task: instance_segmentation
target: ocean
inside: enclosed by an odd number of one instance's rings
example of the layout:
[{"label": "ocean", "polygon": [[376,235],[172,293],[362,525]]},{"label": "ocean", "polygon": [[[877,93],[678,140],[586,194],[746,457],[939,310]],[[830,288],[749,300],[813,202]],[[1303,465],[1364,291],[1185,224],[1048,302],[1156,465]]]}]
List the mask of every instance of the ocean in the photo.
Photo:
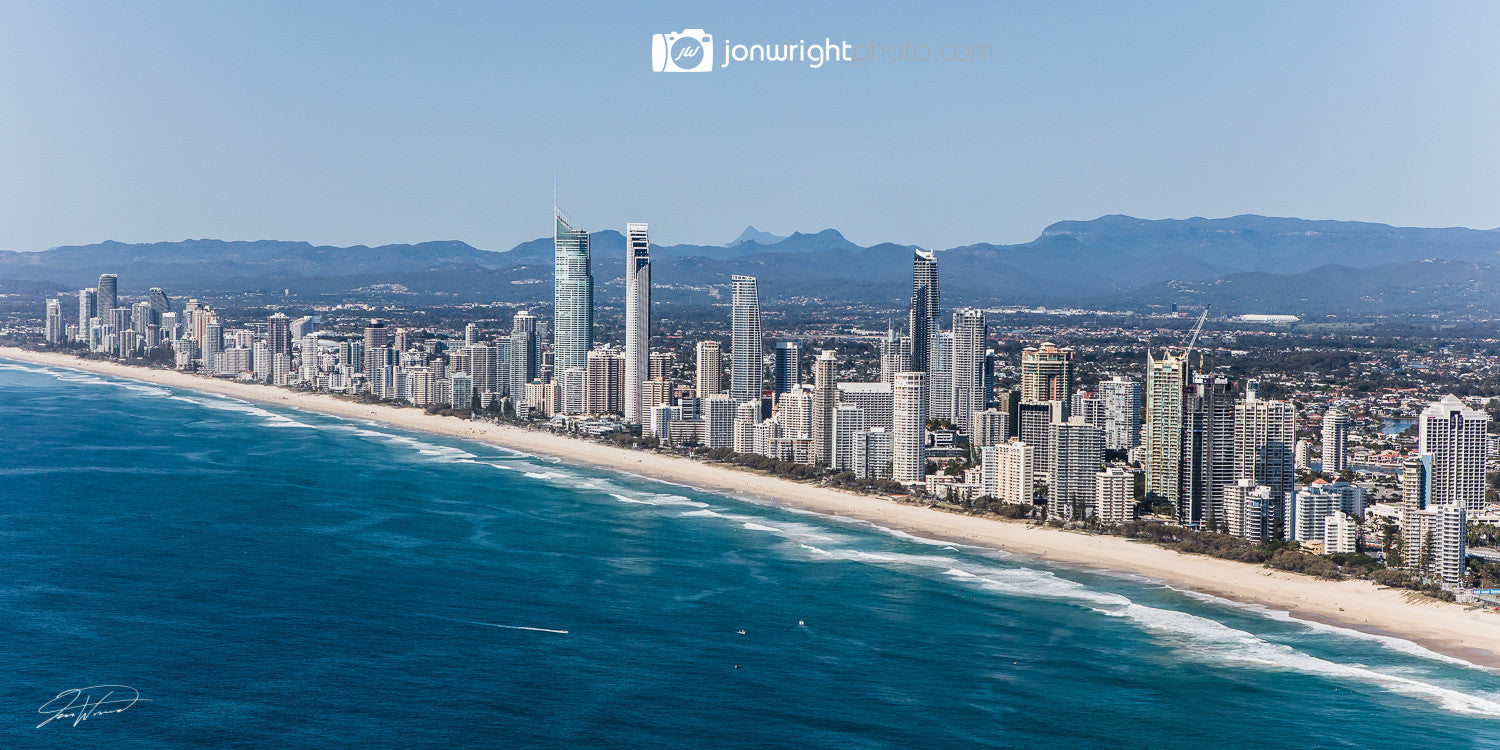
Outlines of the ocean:
[{"label": "ocean", "polygon": [[[3,597],[0,747],[219,748],[582,748],[1110,748],[1500,748],[1500,675],[1406,642],[1303,621],[1137,578],[1060,566],[462,441],[31,364],[0,363],[0,563]],[[109,701],[82,722],[63,709],[80,694]]]}]

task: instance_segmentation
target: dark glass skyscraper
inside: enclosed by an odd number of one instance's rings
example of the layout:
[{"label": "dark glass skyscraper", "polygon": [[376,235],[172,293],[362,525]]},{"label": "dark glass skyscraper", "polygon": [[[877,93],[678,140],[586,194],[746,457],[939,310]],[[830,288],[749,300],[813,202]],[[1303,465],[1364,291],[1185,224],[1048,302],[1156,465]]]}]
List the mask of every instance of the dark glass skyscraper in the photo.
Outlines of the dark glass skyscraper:
[{"label": "dark glass skyscraper", "polygon": [[800,369],[800,363],[801,351],[800,342],[794,341],[778,341],[775,347],[774,374],[774,393],[779,394],[786,393],[795,385],[801,382]]}]

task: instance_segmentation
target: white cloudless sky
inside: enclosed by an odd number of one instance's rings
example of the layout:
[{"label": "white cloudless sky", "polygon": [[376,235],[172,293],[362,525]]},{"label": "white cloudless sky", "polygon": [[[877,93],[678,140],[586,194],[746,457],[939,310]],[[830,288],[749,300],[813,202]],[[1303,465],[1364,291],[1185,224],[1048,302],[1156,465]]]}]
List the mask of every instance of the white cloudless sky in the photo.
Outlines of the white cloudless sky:
[{"label": "white cloudless sky", "polygon": [[[591,231],[648,220],[656,243],[723,243],[749,225],[780,234],[834,227],[861,245],[889,241],[941,248],[974,242],[1025,242],[1054,221],[1121,213],[1148,218],[1260,214],[1483,228],[1500,226],[1500,6],[1492,3],[1110,3],[828,4],[588,3],[146,3],[10,2],[0,6],[7,42],[0,46],[0,249],[29,250],[106,240],[287,239],[342,245],[457,239],[494,251],[549,234],[553,181],[569,214]],[[703,27],[721,44],[845,40],[855,44],[990,45],[988,60],[806,65],[733,63],[708,74],[662,74],[650,70],[651,34]]]}]

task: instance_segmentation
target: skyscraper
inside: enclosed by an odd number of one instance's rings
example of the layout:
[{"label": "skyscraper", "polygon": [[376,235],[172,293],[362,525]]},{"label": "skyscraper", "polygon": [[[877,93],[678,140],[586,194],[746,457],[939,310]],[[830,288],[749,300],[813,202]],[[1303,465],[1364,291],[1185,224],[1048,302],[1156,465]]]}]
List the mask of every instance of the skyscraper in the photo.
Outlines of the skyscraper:
[{"label": "skyscraper", "polygon": [[556,232],[555,236],[553,354],[554,373],[576,368],[587,368],[587,356],[592,347],[593,301],[593,280],[590,268],[590,238],[586,231],[574,228],[559,211],[555,213]]},{"label": "skyscraper", "polygon": [[910,371],[928,372],[930,382],[933,341],[939,321],[940,303],[938,264],[934,252],[917,250],[913,259],[913,289],[909,317],[909,333],[911,340]]},{"label": "skyscraper", "polygon": [[651,321],[651,268],[649,249],[648,225],[644,223],[628,223],[626,229],[625,352],[624,418],[630,422],[641,422],[643,417],[642,387],[649,373],[649,345]]},{"label": "skyscraper", "polygon": [[1420,414],[1419,423],[1418,452],[1432,455],[1428,505],[1456,505],[1472,513],[1485,510],[1485,464],[1487,453],[1487,432],[1488,414],[1468,408],[1461,400],[1451,394],[1432,404]]},{"label": "skyscraper", "polygon": [[972,422],[974,412],[983,410],[987,402],[987,395],[984,391],[984,371],[987,331],[984,313],[971,307],[954,311],[952,328],[953,344],[950,379],[952,420],[956,428],[973,438]]},{"label": "skyscraper", "polygon": [[506,390],[510,393],[518,416],[524,418],[528,416],[530,409],[541,408],[542,404],[529,402],[526,395],[526,386],[539,375],[541,357],[536,318],[527,311],[521,310],[513,318],[510,340],[508,371],[504,376],[508,382]]},{"label": "skyscraper", "polygon": [[695,396],[699,399],[722,392],[722,356],[719,341],[700,341],[695,348]]},{"label": "skyscraper", "polygon": [[148,292],[148,301],[155,314],[155,320],[159,325],[161,315],[172,311],[170,300],[163,289],[159,287],[151,287]]},{"label": "skyscraper", "polygon": [[116,274],[102,274],[99,278],[97,286],[97,301],[100,310],[108,311],[118,307],[117,288],[118,278]]},{"label": "skyscraper", "polygon": [[1186,526],[1214,530],[1226,529],[1224,506],[1225,488],[1234,484],[1235,472],[1234,397],[1226,378],[1208,374],[1194,374],[1184,402],[1182,449],[1182,487],[1177,504],[1179,522]]},{"label": "skyscraper", "polygon": [[1147,501],[1178,503],[1181,486],[1181,471],[1183,459],[1183,438],[1184,400],[1187,381],[1188,365],[1185,357],[1166,353],[1158,360],[1148,352],[1148,366],[1146,383],[1145,452],[1144,460],[1146,497]]},{"label": "skyscraper", "polygon": [[270,354],[290,354],[292,350],[292,339],[290,331],[290,318],[283,313],[277,312],[268,317],[267,324],[267,338]]},{"label": "skyscraper", "polygon": [[1248,398],[1235,405],[1235,468],[1234,475],[1236,480],[1249,480],[1252,487],[1258,485],[1269,487],[1273,493],[1272,499],[1279,503],[1291,494],[1294,485],[1295,407],[1291,402],[1278,400],[1265,400],[1257,398]]},{"label": "skyscraper", "polygon": [[1324,414],[1322,428],[1322,469],[1324,473],[1336,474],[1348,468],[1347,441],[1349,422],[1347,415],[1337,408],[1329,408]]},{"label": "skyscraper", "polygon": [[763,391],[763,347],[760,310],[757,281],[753,276],[733,275],[732,280],[732,320],[731,381],[730,394],[740,401],[759,399]]},{"label": "skyscraper", "polygon": [[785,393],[801,381],[800,365],[801,349],[800,342],[788,340],[776,342],[774,351],[773,380],[773,391],[777,394]]},{"label": "skyscraper", "polygon": [[97,297],[97,288],[85,288],[78,291],[79,308],[78,313],[78,336],[80,341],[89,342],[90,323],[91,319],[98,316]]},{"label": "skyscraper", "polygon": [[1142,401],[1142,388],[1140,382],[1123,376],[1116,376],[1100,382],[1098,391],[1104,403],[1106,440],[1106,448],[1113,450],[1128,450],[1140,444]]},{"label": "skyscraper", "polygon": [[926,371],[897,372],[893,386],[893,412],[892,479],[908,486],[921,485],[925,480],[925,435],[928,399],[926,391]]},{"label": "skyscraper", "polygon": [[911,354],[911,337],[898,336],[894,328],[888,325],[888,330],[885,336],[880,340],[881,365],[881,381],[887,383],[893,382],[895,373],[906,370],[910,366]]},{"label": "skyscraper", "polygon": [[1051,454],[1051,463],[1048,475],[1048,514],[1056,518],[1080,520],[1096,514],[1097,483],[1096,474],[1103,468],[1104,442],[1103,430],[1086,422],[1080,417],[1073,417],[1065,422],[1054,422],[1049,425],[1049,450]]},{"label": "skyscraper", "polygon": [[65,336],[61,300],[57,298],[48,298],[45,304],[45,340],[50,344],[61,343]]},{"label": "skyscraper", "polygon": [[833,466],[834,437],[833,432],[833,411],[839,400],[835,371],[836,361],[834,352],[830,350],[822,350],[814,363],[814,384],[812,402],[811,431],[815,462],[825,465]]},{"label": "skyscraper", "polygon": [[1039,347],[1028,347],[1023,351],[1021,367],[1021,399],[1035,401],[1068,400],[1072,393],[1072,368],[1073,350],[1069,348],[1058,348],[1053,342],[1045,342]]}]

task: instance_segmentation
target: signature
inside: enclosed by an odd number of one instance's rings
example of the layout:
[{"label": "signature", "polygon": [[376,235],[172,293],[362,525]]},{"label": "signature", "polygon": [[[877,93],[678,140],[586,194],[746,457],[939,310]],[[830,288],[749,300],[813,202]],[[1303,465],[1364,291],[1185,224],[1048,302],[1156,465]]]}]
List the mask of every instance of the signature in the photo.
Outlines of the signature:
[{"label": "signature", "polygon": [[36,727],[40,728],[58,719],[72,718],[73,727],[94,716],[122,713],[138,702],[150,700],[140,698],[139,692],[132,687],[121,685],[99,685],[78,689],[65,690],[41,707],[38,713],[50,716]]}]

